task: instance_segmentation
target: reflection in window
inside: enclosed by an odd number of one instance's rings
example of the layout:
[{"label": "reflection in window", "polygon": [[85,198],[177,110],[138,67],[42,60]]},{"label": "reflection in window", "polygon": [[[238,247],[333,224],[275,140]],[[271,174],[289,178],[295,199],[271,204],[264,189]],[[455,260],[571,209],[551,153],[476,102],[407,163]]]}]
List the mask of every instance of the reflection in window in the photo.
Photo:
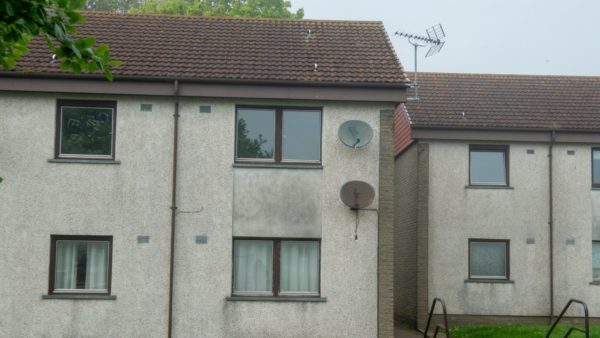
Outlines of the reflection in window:
[{"label": "reflection in window", "polygon": [[469,278],[498,279],[508,279],[508,270],[507,266],[508,254],[507,249],[508,241],[503,241],[469,240],[469,247]]},{"label": "reflection in window", "polygon": [[275,119],[275,111],[271,109],[245,109],[238,109],[237,118],[237,158],[242,159],[274,159]]},{"label": "reflection in window", "polygon": [[283,141],[283,149],[282,160],[317,161],[320,159],[320,149],[321,145],[320,140],[321,129],[320,125],[321,121],[320,111],[283,110],[283,129],[282,133]]},{"label": "reflection in window", "polygon": [[600,241],[593,241],[592,243],[593,271],[593,280],[598,281],[596,280],[600,280]]},{"label": "reflection in window", "polygon": [[592,154],[592,172],[593,186],[598,187],[600,187],[600,149],[593,149]]},{"label": "reflection in window", "polygon": [[477,149],[471,148],[470,153],[470,185],[507,185],[507,172],[506,149]]},{"label": "reflection in window", "polygon": [[60,138],[60,155],[63,156],[111,156],[112,152],[113,116],[114,111],[112,108],[94,107],[79,107],[61,106],[61,113]]}]

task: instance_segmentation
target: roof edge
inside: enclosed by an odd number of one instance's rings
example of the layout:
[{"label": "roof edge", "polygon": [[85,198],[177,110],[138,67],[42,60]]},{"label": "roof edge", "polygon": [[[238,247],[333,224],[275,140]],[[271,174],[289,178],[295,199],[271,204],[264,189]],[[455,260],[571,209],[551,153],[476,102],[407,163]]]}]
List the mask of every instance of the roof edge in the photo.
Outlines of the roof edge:
[{"label": "roof edge", "polygon": [[422,140],[426,139],[433,140],[481,141],[488,142],[535,142],[550,143],[554,134],[556,143],[587,143],[600,144],[600,134],[598,131],[584,130],[568,130],[546,129],[501,129],[447,128],[417,128],[412,130],[412,138],[415,140]]}]

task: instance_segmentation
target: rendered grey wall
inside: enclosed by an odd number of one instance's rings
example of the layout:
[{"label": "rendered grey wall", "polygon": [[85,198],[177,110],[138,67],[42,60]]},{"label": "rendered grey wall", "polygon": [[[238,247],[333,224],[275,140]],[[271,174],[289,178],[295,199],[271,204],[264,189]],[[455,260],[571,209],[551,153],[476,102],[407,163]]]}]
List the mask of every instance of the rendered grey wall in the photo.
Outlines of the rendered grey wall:
[{"label": "rendered grey wall", "polygon": [[[183,99],[181,103],[180,156],[175,261],[174,337],[293,337],[297,336],[344,337],[372,337],[377,335],[377,218],[375,213],[360,213],[358,240],[354,240],[355,214],[339,201],[339,188],[349,180],[363,180],[378,188],[379,128],[379,110],[394,108],[383,104],[294,101]],[[5,179],[0,185],[0,212],[2,259],[0,263],[0,325],[7,336],[30,337],[138,337],[165,337],[167,329],[168,287],[173,100],[159,98],[111,96],[84,96],[1,93],[0,98],[0,175]],[[235,103],[323,106],[323,169],[295,172],[287,178],[320,176],[321,184],[315,196],[321,197],[321,237],[321,295],[328,300],[324,303],[252,302],[225,301],[231,293],[232,244],[234,209],[234,176],[249,169],[233,167]],[[44,300],[40,297],[47,292],[50,234],[110,235],[114,236],[112,290],[117,299],[112,301]],[[121,165],[47,163],[54,156],[55,98],[117,99],[116,156]],[[374,129],[374,141],[365,149],[351,149],[341,144],[337,137],[337,127],[348,119],[365,119]],[[140,112],[139,103],[154,103],[153,112]],[[150,244],[137,244],[136,235],[150,235]],[[199,113],[199,104],[212,106],[212,113]],[[208,244],[196,244],[196,235],[207,235]],[[285,169],[278,174],[284,179]]]},{"label": "rendered grey wall", "polygon": [[[432,141],[428,144],[430,148],[429,217],[429,298],[440,297],[445,300],[449,313],[456,314],[526,316],[543,316],[549,313],[548,159],[548,145],[510,143],[510,189],[467,189],[469,170],[469,142]],[[468,277],[468,238],[506,239],[510,241],[510,279],[514,283],[474,283],[465,281]],[[555,205],[575,206],[575,201],[557,201]],[[559,228],[572,225],[558,219],[555,226]],[[557,170],[555,178],[566,182],[564,173]],[[557,187],[555,192],[557,197],[564,193],[564,188]],[[591,218],[587,216],[587,231],[591,230]],[[564,269],[557,265],[557,273],[567,273]],[[527,244],[527,238],[533,239],[535,244]],[[555,211],[557,215],[564,212],[560,208]],[[533,149],[535,154],[528,154],[527,149]],[[589,180],[587,175],[576,180]],[[591,262],[586,264],[591,274]],[[556,163],[562,161],[557,157]]]},{"label": "rendered grey wall", "polygon": [[[0,175],[5,179],[0,185],[0,285],[0,337],[165,337],[167,330],[166,310],[167,304],[169,211],[170,195],[171,124],[172,105],[168,100],[94,96],[98,99],[117,99],[116,158],[121,161],[121,165],[106,165],[63,163],[47,163],[54,155],[56,98],[82,98],[68,95],[22,94],[0,93]],[[113,235],[112,293],[118,300],[42,300],[41,295],[48,293],[50,234]],[[155,103],[153,112],[140,112],[139,102]],[[150,244],[137,244],[136,235],[150,235]]]}]

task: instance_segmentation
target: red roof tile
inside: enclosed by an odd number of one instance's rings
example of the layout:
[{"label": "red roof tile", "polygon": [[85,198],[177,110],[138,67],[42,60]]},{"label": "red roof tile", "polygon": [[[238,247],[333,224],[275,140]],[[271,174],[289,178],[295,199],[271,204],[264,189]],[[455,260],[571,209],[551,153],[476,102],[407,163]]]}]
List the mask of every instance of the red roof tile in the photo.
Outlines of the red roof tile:
[{"label": "red roof tile", "polygon": [[[114,58],[125,62],[119,67],[114,69],[115,78],[125,77],[176,78],[202,80],[238,80],[383,85],[403,85],[406,79],[392,46],[381,22],[305,20],[253,19],[102,13],[104,12],[83,12],[87,22],[78,29],[81,36],[96,36],[98,43],[108,43]],[[57,62],[51,65],[51,55],[42,39],[35,39],[30,47],[31,51],[18,62],[15,72],[40,73],[62,73]]]},{"label": "red roof tile", "polygon": [[[413,128],[428,127],[490,129],[568,130],[579,131],[600,131],[600,77],[506,75],[482,74],[418,73],[418,79],[420,100],[407,102],[408,115]],[[407,95],[413,96],[412,89]]]}]

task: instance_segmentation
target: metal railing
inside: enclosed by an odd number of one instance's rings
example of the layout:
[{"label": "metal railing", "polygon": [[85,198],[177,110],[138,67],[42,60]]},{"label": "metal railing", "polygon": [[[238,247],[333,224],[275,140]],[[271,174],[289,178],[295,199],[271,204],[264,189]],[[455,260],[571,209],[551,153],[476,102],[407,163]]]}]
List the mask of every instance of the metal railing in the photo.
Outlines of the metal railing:
[{"label": "metal railing", "polygon": [[[431,338],[428,336],[428,332],[432,317],[434,313],[435,307],[438,302],[442,305],[444,325],[444,327],[438,324],[436,327],[433,338],[436,338],[440,330],[444,328],[446,337],[450,338],[450,332],[448,324],[446,308],[445,304],[443,300],[439,298],[434,298],[428,318],[425,330],[423,336],[425,338]],[[587,315],[587,308],[586,313]]]},{"label": "metal railing", "polygon": [[571,305],[573,303],[577,303],[582,305],[584,310],[585,318],[585,330],[572,326],[565,335],[564,338],[569,337],[571,333],[576,331],[579,332],[584,333],[586,338],[590,338],[589,331],[589,319],[588,308],[585,302],[575,299],[571,299],[564,308],[548,332],[545,338],[549,338],[552,332],[564,315]]}]

